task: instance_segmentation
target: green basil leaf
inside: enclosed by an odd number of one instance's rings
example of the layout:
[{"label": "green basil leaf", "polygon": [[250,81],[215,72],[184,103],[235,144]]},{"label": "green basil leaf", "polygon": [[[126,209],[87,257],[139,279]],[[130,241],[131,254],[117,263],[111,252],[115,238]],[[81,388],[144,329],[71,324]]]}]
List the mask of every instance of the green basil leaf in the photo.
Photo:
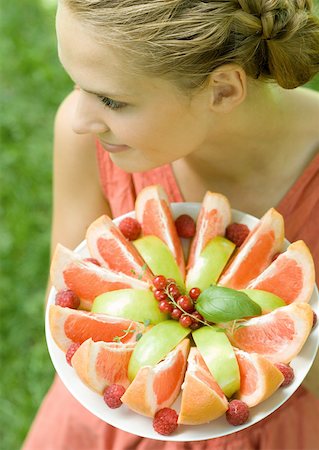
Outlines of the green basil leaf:
[{"label": "green basil leaf", "polygon": [[225,322],[237,319],[260,315],[263,312],[260,306],[248,297],[248,295],[243,292],[228,288],[219,286],[211,286],[203,291],[198,298],[196,304],[196,309],[207,321],[216,323]]}]

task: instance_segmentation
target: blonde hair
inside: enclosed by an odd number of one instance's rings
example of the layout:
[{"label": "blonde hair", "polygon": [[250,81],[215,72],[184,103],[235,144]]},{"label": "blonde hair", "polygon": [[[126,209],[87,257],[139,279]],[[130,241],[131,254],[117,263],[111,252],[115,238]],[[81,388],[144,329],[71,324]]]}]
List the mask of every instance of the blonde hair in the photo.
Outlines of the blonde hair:
[{"label": "blonde hair", "polygon": [[309,81],[319,71],[319,20],[312,12],[312,0],[110,0],[63,0],[63,2],[84,24],[88,26],[99,40],[122,50],[137,69],[148,73],[170,78],[190,88],[201,86],[213,70],[224,64],[233,63],[240,65],[251,78],[273,80],[285,88],[294,88]]}]

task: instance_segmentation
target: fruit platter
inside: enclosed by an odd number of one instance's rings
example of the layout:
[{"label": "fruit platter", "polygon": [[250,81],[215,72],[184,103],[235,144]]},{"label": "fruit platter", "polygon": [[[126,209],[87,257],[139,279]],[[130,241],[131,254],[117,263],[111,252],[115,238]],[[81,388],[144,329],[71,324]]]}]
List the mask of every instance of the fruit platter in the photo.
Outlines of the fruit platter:
[{"label": "fruit platter", "polygon": [[283,218],[273,207],[259,219],[231,208],[228,199],[222,194],[207,192],[201,203],[170,203],[162,186],[154,185],[145,188],[138,194],[134,211],[113,220],[105,215],[94,221],[88,228],[85,240],[74,251],[58,245],[53,256],[50,270],[52,286],[46,312],[46,338],[51,359],[59,376],[69,391],[84,407],[104,421],[127,432],[152,439],[178,441],[204,440],[231,434],[254,424],[266,417],[288,400],[302,382],[310,369],[316,354],[319,341],[317,319],[319,305],[313,259],[305,243],[301,240],[291,243],[285,239]]}]

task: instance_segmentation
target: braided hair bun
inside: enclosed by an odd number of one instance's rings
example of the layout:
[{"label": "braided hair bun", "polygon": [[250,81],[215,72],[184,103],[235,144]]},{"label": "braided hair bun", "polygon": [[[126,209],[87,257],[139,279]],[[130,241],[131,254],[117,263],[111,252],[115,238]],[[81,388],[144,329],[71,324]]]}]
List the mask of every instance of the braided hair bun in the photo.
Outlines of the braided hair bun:
[{"label": "braided hair bun", "polygon": [[244,42],[250,40],[254,36],[255,44],[251,43],[252,49],[256,48],[251,53],[252,59],[246,63],[252,68],[256,65],[256,77],[262,76],[276,80],[283,88],[294,88],[307,82],[319,71],[319,27],[318,19],[311,15],[311,2],[307,0],[238,0],[239,7],[234,16],[233,29],[237,36],[241,35]]}]

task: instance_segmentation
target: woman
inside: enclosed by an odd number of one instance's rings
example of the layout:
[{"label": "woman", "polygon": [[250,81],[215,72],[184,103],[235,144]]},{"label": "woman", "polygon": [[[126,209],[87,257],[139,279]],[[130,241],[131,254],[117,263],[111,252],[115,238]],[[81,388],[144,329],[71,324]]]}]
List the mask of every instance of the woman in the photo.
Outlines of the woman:
[{"label": "woman", "polygon": [[[54,164],[54,215],[52,237],[52,249],[59,242],[71,248],[83,239],[87,226],[103,212],[115,216],[133,209],[136,193],[147,184],[160,183],[166,188],[172,201],[201,201],[206,190],[225,193],[233,207],[260,216],[271,206],[276,206],[285,217],[287,237],[291,240],[304,239],[311,249],[315,260],[319,261],[319,251],[315,221],[318,217],[318,161],[319,137],[318,127],[319,95],[300,87],[318,72],[319,22],[312,14],[309,0],[225,0],[221,1],[153,0],[114,0],[110,1],[61,0],[58,7],[57,20],[58,49],[61,62],[77,86],[61,105],[56,118]],[[95,418],[77,403],[56,379],[39,412],[23,449],[108,449],[268,449],[313,449],[318,445],[317,419],[319,402],[304,388],[300,388],[286,404],[264,421],[233,435],[204,442],[178,443],[148,440],[117,430]]]}]

